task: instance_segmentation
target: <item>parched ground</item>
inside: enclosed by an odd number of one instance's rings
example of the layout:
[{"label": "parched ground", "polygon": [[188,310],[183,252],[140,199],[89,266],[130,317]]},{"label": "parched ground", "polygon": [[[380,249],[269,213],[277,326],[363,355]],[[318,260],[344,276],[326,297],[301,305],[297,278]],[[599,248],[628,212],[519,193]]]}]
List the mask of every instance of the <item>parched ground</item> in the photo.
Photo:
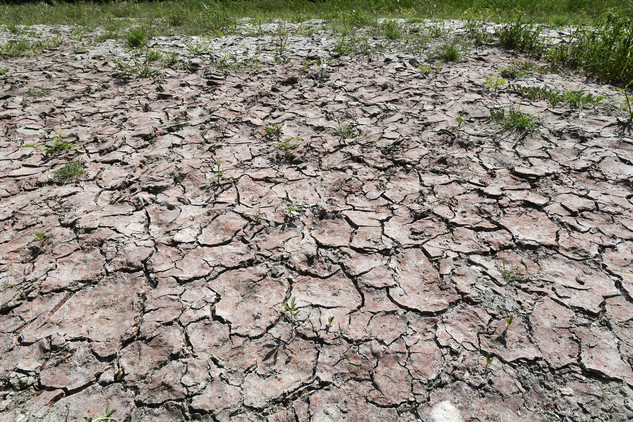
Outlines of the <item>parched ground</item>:
[{"label": "parched ground", "polygon": [[[425,76],[414,66],[426,56],[398,50],[399,41],[371,57],[340,57],[332,52],[337,39],[322,29],[292,36],[281,53],[273,35],[253,37],[228,36],[211,40],[213,53],[192,57],[179,37],[152,40],[152,46],[179,52],[182,65],[159,70],[155,78],[115,79],[116,58],[130,56],[120,42],[68,41],[33,57],[0,58],[0,99],[0,421],[75,421],[102,415],[108,405],[120,421],[625,421],[633,418],[633,212],[633,138],[622,111],[607,107],[559,105],[528,99],[509,89],[492,92],[483,81],[521,57],[495,48],[472,48],[464,59]],[[586,90],[616,102],[616,89],[590,83],[580,76],[532,71],[514,84]],[[503,131],[490,118],[489,108],[512,106],[541,117],[536,132]],[[252,49],[266,62],[244,69],[217,67]],[[86,172],[70,183],[60,183],[58,171],[68,160],[82,160]],[[296,330],[281,312],[293,297],[296,301]],[[44,149],[55,141],[73,145],[66,151]],[[291,61],[275,64],[275,51]]]}]

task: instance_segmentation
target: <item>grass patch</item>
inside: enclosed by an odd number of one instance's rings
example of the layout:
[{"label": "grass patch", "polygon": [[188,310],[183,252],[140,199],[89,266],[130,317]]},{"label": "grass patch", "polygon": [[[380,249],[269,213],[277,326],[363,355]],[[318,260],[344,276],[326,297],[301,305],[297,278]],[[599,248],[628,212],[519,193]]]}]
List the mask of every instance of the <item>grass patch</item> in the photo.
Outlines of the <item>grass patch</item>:
[{"label": "grass patch", "polygon": [[84,169],[85,165],[82,160],[75,160],[68,162],[54,173],[54,179],[56,183],[61,184],[66,184],[71,182],[75,180],[80,176],[85,173]]},{"label": "grass patch", "polygon": [[461,60],[465,49],[461,46],[457,40],[453,40],[440,46],[435,52],[434,56],[446,62],[456,62]]},{"label": "grass patch", "polygon": [[539,117],[521,111],[517,108],[511,108],[507,109],[499,108],[491,108],[490,112],[492,119],[498,123],[504,131],[511,130],[517,131],[521,133],[531,133],[535,131],[539,123]]}]

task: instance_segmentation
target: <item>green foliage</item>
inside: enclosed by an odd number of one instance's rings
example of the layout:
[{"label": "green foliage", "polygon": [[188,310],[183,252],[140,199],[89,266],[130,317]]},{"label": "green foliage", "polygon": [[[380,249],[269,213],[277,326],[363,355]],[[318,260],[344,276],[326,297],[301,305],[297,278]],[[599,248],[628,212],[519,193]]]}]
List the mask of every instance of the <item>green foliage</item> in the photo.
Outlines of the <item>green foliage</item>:
[{"label": "green foliage", "polygon": [[265,126],[264,130],[265,128],[266,135],[273,136],[275,137],[280,135],[283,127],[285,125],[282,123],[273,123],[275,124],[270,124],[266,126]]},{"label": "green foliage", "polygon": [[75,140],[77,139],[67,135],[61,134],[57,134],[53,139],[45,142],[34,143],[30,144],[24,144],[24,148],[32,148],[43,153],[44,153],[45,158],[49,158],[65,154],[75,150],[79,147],[72,142],[67,141],[70,139]]},{"label": "green foliage", "polygon": [[502,26],[496,33],[500,46],[510,49],[540,55],[545,51],[546,47],[543,41],[542,34],[542,28],[533,23],[525,23],[520,19],[516,21]]},{"label": "green foliage", "polygon": [[631,52],[633,48],[633,17],[615,13],[611,13],[599,23],[597,28],[579,27],[574,34],[571,41],[567,43],[561,43],[551,49],[547,56],[549,60],[558,65],[562,65],[581,70],[603,82],[618,84],[625,84],[633,79],[633,63],[631,59]]},{"label": "green foliage", "polygon": [[515,268],[506,266],[506,262],[503,258],[501,267],[497,266],[498,271],[500,272],[503,278],[506,283],[513,282],[517,282],[522,283],[526,281],[526,277],[524,276],[522,272]]},{"label": "green foliage", "polygon": [[62,39],[58,37],[50,39],[44,40],[28,40],[23,38],[7,41],[4,45],[0,45],[0,55],[4,55],[12,57],[29,56],[34,56],[38,54],[43,50],[58,46],[62,43]]},{"label": "green foliage", "polygon": [[233,182],[236,178],[229,174],[224,170],[222,169],[222,165],[225,164],[223,161],[218,159],[215,163],[217,168],[214,171],[213,176],[207,179],[209,181],[216,185],[220,185],[226,182]]},{"label": "green foliage", "polygon": [[281,312],[285,317],[291,324],[292,336],[294,337],[295,334],[296,318],[298,315],[299,311],[296,307],[296,302],[294,296],[289,303],[282,303],[284,309]]},{"label": "green foliage", "polygon": [[489,78],[484,79],[484,83],[489,89],[493,91],[495,95],[497,94],[498,90],[502,87],[507,83],[507,80],[502,77],[495,75],[494,75]]},{"label": "green foliage", "polygon": [[140,27],[131,28],[125,36],[125,40],[128,47],[133,48],[138,48],[146,46],[149,42],[150,38],[149,34],[146,28]]},{"label": "green foliage", "polygon": [[304,208],[302,206],[294,204],[284,204],[284,213],[286,217],[290,220],[293,220],[297,218],[305,212]]},{"label": "green foliage", "polygon": [[377,25],[377,33],[384,36],[390,40],[394,40],[401,39],[405,35],[406,31],[398,21],[392,20],[386,20]]},{"label": "green foliage", "polygon": [[443,69],[443,65],[439,62],[432,62],[434,63],[425,64],[421,64],[417,66],[417,70],[424,76],[428,76],[433,73],[441,71]]},{"label": "green foliage", "polygon": [[96,418],[86,417],[84,417],[84,422],[118,422],[118,419],[117,419],[112,416],[116,411],[109,408],[109,405],[106,405],[106,410],[104,414]]},{"label": "green foliage", "polygon": [[303,139],[295,137],[293,138],[289,137],[285,138],[276,144],[275,145],[283,154],[286,159],[291,161],[294,157],[293,154],[294,150],[300,146],[300,142],[303,142]]},{"label": "green foliage", "polygon": [[515,130],[521,133],[531,133],[535,131],[540,119],[536,116],[521,112],[519,108],[511,108],[507,109],[497,108],[491,108],[490,112],[492,119],[499,123],[503,130]]},{"label": "green foliage", "polygon": [[57,183],[62,184],[66,184],[72,182],[80,176],[85,173],[83,161],[79,160],[75,160],[73,161],[69,161],[61,168],[57,170],[54,174],[54,179]]},{"label": "green foliage", "polygon": [[447,62],[455,62],[460,60],[463,53],[462,49],[456,40],[452,40],[451,42],[445,43],[438,48],[435,53],[435,56]]},{"label": "green foliage", "polygon": [[337,125],[336,134],[343,139],[351,138],[353,135],[351,125],[342,123],[337,118]]},{"label": "green foliage", "polygon": [[160,70],[152,66],[152,55],[148,55],[146,50],[146,54],[141,58],[135,56],[131,57],[132,63],[127,63],[121,59],[117,59],[116,71],[111,75],[114,77],[120,79],[143,78],[159,78],[161,74]]},{"label": "green foliage", "polygon": [[146,59],[150,62],[154,62],[159,60],[163,58],[163,55],[159,50],[155,49],[148,49],[146,52]]},{"label": "green foliage", "polygon": [[623,108],[623,109],[628,112],[629,116],[631,122],[633,122],[633,101],[631,97],[628,92],[629,86],[633,85],[633,80],[632,80],[623,88],[617,88],[621,93],[622,91],[625,97]]}]

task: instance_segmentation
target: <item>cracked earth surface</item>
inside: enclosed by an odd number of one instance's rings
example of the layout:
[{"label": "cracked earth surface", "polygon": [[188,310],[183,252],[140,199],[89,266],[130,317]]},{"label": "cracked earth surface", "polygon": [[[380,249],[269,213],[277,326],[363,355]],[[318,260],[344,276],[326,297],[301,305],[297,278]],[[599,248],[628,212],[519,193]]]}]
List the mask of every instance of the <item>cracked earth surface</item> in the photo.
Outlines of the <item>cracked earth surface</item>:
[{"label": "cracked earth surface", "polygon": [[[124,52],[114,41],[90,44],[82,53],[65,43],[36,57],[0,58],[0,68],[10,69],[0,80],[0,283],[0,421],[71,421],[101,415],[108,404],[121,421],[231,420],[236,421],[623,421],[633,419],[633,306],[632,139],[621,112],[603,107],[579,109],[526,99],[506,89],[494,96],[482,81],[520,57],[495,48],[475,49],[466,58],[424,78],[404,52],[372,59],[336,57],[325,68],[303,62],[315,51],[328,51],[319,33],[290,38],[288,63],[261,65],[248,71],[218,69],[207,57],[196,58],[187,69],[166,69],[161,79],[114,80],[116,57]],[[541,117],[536,133],[501,132],[490,119],[489,107],[514,105]],[[569,87],[614,97],[617,91],[573,75],[538,73],[525,77],[528,82]],[[78,146],[72,152],[50,157],[23,145],[48,140],[63,133]],[[87,172],[73,183],[55,184],[53,175],[70,157],[84,161]],[[292,297],[297,302],[296,333],[280,311]],[[276,145],[288,137],[297,146],[286,155]],[[336,133],[349,123],[352,137]],[[274,124],[280,124],[281,134],[266,132]],[[461,115],[465,125],[457,131],[456,118]],[[43,96],[26,95],[36,88]]]}]

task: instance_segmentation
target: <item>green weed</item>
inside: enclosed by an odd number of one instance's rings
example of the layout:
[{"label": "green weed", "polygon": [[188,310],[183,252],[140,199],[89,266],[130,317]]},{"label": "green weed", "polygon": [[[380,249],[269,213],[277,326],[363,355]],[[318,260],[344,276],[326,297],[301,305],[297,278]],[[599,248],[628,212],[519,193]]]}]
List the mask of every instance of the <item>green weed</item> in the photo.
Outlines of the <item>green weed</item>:
[{"label": "green weed", "polygon": [[526,72],[525,70],[521,70],[518,66],[513,65],[509,67],[504,67],[500,69],[499,74],[499,76],[508,80],[514,80],[519,79],[525,76]]},{"label": "green weed", "polygon": [[128,47],[133,48],[139,48],[145,46],[149,43],[150,37],[148,32],[146,28],[140,27],[131,28],[125,36],[125,40]]},{"label": "green weed", "polygon": [[195,55],[199,55],[208,54],[212,52],[211,42],[206,41],[199,41],[195,42],[185,42],[185,46],[191,53]]},{"label": "green weed", "polygon": [[303,207],[299,205],[295,204],[284,204],[284,210],[283,208],[284,213],[288,220],[294,220],[303,214],[305,211]]},{"label": "green weed", "polygon": [[351,138],[353,135],[353,131],[350,124],[346,124],[342,123],[337,118],[337,123],[336,134],[343,139]]},{"label": "green weed", "polygon": [[148,62],[152,62],[157,61],[163,58],[163,55],[159,50],[155,49],[148,49],[146,52],[146,58]]},{"label": "green weed", "polygon": [[401,25],[398,21],[392,20],[385,20],[377,26],[378,34],[385,36],[387,39],[394,40],[400,39],[404,36],[405,32],[404,28]]},{"label": "green weed", "polygon": [[543,42],[542,33],[542,28],[532,23],[525,23],[520,19],[516,21],[502,26],[496,33],[500,45],[506,48],[529,53],[540,55],[546,50],[546,46]]},{"label": "green weed", "polygon": [[286,63],[290,60],[286,56],[286,52],[288,45],[288,32],[286,28],[285,24],[278,24],[275,35],[274,52],[274,58],[276,62],[281,63]]},{"label": "green weed", "polygon": [[290,138],[285,138],[276,144],[275,143],[276,148],[282,152],[285,158],[290,161],[294,158],[293,154],[295,149],[296,149],[300,146],[300,142],[305,141],[301,138],[296,137],[292,138],[288,137]]},{"label": "green weed", "polygon": [[42,97],[46,95],[46,92],[42,90],[38,89],[30,88],[25,94],[30,97],[37,98],[38,98]]},{"label": "green weed", "polygon": [[421,64],[417,66],[417,70],[421,73],[421,75],[426,77],[433,73],[439,72],[443,69],[443,65],[438,61],[439,62],[435,62],[427,64]]},{"label": "green weed", "polygon": [[499,108],[490,108],[491,118],[501,125],[502,130],[515,130],[521,133],[531,133],[535,131],[540,119],[536,116],[521,112],[518,108],[503,109]]},{"label": "green weed", "polygon": [[96,418],[86,417],[84,417],[84,422],[118,422],[118,419],[117,419],[112,416],[116,411],[109,408],[109,405],[106,405],[106,410],[104,414]]},{"label": "green weed", "polygon": [[78,160],[67,162],[63,167],[57,170],[54,174],[54,179],[57,183],[62,184],[66,184],[72,182],[80,176],[85,173],[83,160]]},{"label": "green weed", "polygon": [[296,307],[296,302],[294,296],[289,303],[282,303],[284,309],[280,312],[285,316],[285,318],[291,323],[292,337],[293,339],[295,335],[296,316],[297,318],[299,311]]},{"label": "green weed", "polygon": [[526,278],[522,272],[515,268],[511,267],[507,267],[505,259],[503,259],[501,267],[497,266],[497,268],[506,283],[513,282],[525,283]]},{"label": "green weed", "polygon": [[214,171],[213,176],[207,179],[209,181],[216,185],[220,185],[226,182],[233,182],[236,178],[229,174],[224,170],[222,169],[222,165],[225,164],[223,161],[218,159],[215,163],[217,168]]},{"label": "green weed", "polygon": [[632,80],[623,88],[617,88],[621,93],[622,91],[625,97],[624,102],[623,109],[628,112],[629,116],[631,122],[633,122],[633,101],[628,92],[629,86],[633,85],[633,80]]},{"label": "green weed", "polygon": [[503,87],[507,82],[507,80],[502,77],[495,75],[494,75],[489,78],[484,79],[484,84],[493,92],[496,97],[497,94],[499,89]]},{"label": "green weed", "polygon": [[265,129],[266,135],[270,136],[277,137],[281,134],[282,129],[284,125],[283,123],[274,123],[272,124],[266,125],[264,129]]},{"label": "green weed", "polygon": [[446,62],[454,62],[459,61],[462,57],[463,51],[456,40],[454,40],[440,46],[435,52],[435,56],[441,59]]},{"label": "green weed", "polygon": [[24,144],[24,148],[32,148],[43,153],[44,153],[45,158],[62,155],[75,150],[79,147],[72,142],[66,141],[69,139],[77,140],[69,135],[58,134],[50,141],[28,144]]},{"label": "green weed", "polygon": [[156,78],[160,77],[161,73],[158,69],[152,67],[150,58],[146,55],[142,58],[132,57],[132,63],[127,63],[120,59],[117,59],[117,68],[115,72],[113,72],[112,76],[119,79],[144,78]]}]

